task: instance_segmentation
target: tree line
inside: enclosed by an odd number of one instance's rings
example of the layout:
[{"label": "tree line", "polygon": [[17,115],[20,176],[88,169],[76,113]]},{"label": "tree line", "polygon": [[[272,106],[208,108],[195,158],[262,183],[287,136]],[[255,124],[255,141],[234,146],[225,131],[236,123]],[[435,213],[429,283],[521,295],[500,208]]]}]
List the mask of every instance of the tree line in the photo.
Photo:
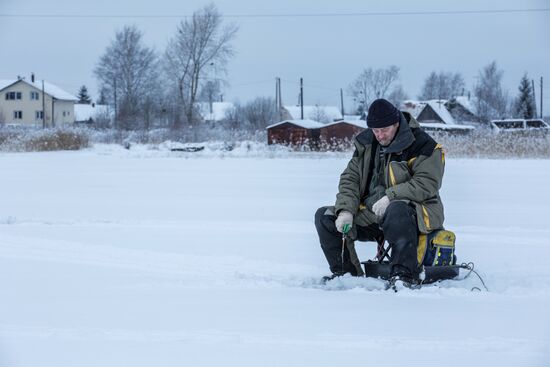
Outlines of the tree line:
[{"label": "tree line", "polygon": [[[99,91],[98,103],[113,106],[115,116],[106,125],[119,129],[136,130],[164,127],[190,131],[202,128],[199,103],[210,105],[219,99],[227,76],[227,63],[235,53],[233,43],[238,31],[238,26],[232,23],[224,24],[220,13],[213,3],[194,12],[192,16],[180,22],[164,50],[160,52],[144,44],[142,32],[135,26],[125,26],[117,32],[96,65],[94,74],[98,81]],[[495,60],[479,71],[476,83],[472,89],[472,103],[479,118],[484,122],[494,118],[513,117],[533,118],[536,113],[533,89],[526,72],[521,80],[517,97],[512,97],[502,86],[503,71],[498,68]],[[409,98],[399,81],[399,67],[392,65],[385,68],[365,68],[348,87],[348,93],[354,100],[360,115],[375,98],[386,98],[398,105]],[[230,129],[261,130],[276,120],[279,114],[273,98],[259,97],[243,105],[237,105],[227,113],[225,126]],[[456,72],[433,71],[425,79],[418,100],[451,99],[465,94],[466,89],[463,74]],[[79,98],[82,103],[91,103],[85,85],[79,90]]]},{"label": "tree line", "polygon": [[[471,98],[471,104],[480,120],[486,122],[493,119],[512,118],[523,118],[528,119],[536,117],[536,103],[533,83],[525,72],[519,83],[517,95],[513,97],[502,85],[502,79],[504,72],[497,67],[497,61],[493,61],[479,71],[471,92],[466,90],[466,84],[463,75],[458,72],[432,71],[424,80],[418,100],[451,100],[459,96],[467,96]],[[409,98],[399,83],[399,68],[393,65],[386,68],[367,68],[350,84],[348,91],[357,105],[357,113],[361,113],[366,110],[372,101],[378,98],[386,98],[398,106]]]}]

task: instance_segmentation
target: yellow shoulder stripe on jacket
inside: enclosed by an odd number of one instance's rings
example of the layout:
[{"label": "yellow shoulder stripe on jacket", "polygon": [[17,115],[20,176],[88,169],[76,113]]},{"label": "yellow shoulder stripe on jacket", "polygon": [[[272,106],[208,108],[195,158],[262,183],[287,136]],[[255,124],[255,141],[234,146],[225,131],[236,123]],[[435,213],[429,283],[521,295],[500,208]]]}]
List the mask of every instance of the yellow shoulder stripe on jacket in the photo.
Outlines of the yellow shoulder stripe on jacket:
[{"label": "yellow shoulder stripe on jacket", "polygon": [[391,161],[389,165],[389,170],[391,186],[395,186],[396,185],[396,181],[395,176],[393,171]]},{"label": "yellow shoulder stripe on jacket", "polygon": [[442,145],[438,143],[434,149],[435,151],[435,149],[439,149],[441,150],[442,158],[442,162],[445,163],[445,151]]}]

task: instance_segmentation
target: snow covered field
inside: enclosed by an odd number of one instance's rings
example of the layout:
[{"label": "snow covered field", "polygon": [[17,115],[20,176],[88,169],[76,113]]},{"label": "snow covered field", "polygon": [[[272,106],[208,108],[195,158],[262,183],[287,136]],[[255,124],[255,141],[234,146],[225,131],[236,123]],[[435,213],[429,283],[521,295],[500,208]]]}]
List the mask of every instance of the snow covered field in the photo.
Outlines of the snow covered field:
[{"label": "snow covered field", "polygon": [[[459,261],[474,261],[491,292],[470,292],[471,287],[482,285],[474,275],[462,282],[448,281],[416,291],[386,292],[379,280],[346,278],[323,290],[314,281],[328,271],[312,222],[316,208],[334,202],[338,178],[350,155],[295,154],[276,158],[237,158],[139,150],[135,152],[103,147],[81,152],[0,154],[0,215],[0,367],[87,366],[376,366],[550,366],[550,228],[548,215],[550,160],[482,160],[448,159],[442,195],[446,210],[446,226],[457,233]],[[374,244],[359,244],[360,256],[366,260],[374,255]]]}]

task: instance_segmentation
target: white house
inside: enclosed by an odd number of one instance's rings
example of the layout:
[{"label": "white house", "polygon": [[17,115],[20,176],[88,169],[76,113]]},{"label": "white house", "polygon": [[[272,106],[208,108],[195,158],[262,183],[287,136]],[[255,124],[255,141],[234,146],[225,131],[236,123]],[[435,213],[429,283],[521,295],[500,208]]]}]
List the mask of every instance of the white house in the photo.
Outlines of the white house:
[{"label": "white house", "polygon": [[33,75],[30,82],[23,79],[10,79],[4,80],[0,79],[0,123],[18,125],[56,126],[74,123],[75,119],[74,112],[74,105],[78,98],[55,85],[48,82],[39,81],[35,81]]},{"label": "white house", "polygon": [[227,117],[228,113],[234,108],[234,104],[230,102],[212,102],[211,104],[207,102],[197,104],[199,112],[202,117],[204,121],[213,122],[218,122],[223,120]]},{"label": "white house", "polygon": [[76,123],[91,123],[96,121],[99,119],[104,119],[111,120],[114,116],[114,111],[107,105],[102,105],[93,103],[91,104],[84,104],[74,103],[74,114]]}]

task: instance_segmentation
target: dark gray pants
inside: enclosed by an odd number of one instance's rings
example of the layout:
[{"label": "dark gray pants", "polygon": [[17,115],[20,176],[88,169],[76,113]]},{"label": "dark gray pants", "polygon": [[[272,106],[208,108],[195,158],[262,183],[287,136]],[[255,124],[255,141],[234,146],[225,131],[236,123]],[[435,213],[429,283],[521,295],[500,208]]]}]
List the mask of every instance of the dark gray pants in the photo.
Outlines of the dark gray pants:
[{"label": "dark gray pants", "polygon": [[315,214],[315,224],[321,246],[332,273],[347,272],[353,275],[364,275],[354,248],[353,240],[364,241],[375,241],[382,236],[392,245],[391,255],[392,259],[392,273],[399,274],[413,275],[418,271],[417,254],[418,232],[416,218],[416,213],[413,207],[402,201],[392,201],[388,207],[380,225],[375,223],[367,226],[356,226],[356,238],[348,240],[348,245],[345,249],[343,263],[341,258],[342,244],[342,234],[337,231],[335,224],[336,217],[333,207],[320,207]]}]

